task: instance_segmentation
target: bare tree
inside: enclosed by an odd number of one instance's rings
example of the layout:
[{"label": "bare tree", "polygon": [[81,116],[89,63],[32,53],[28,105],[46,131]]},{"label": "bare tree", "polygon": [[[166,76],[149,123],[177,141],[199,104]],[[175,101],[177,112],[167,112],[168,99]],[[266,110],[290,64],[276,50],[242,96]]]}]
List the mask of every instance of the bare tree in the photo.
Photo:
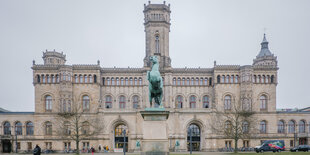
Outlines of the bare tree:
[{"label": "bare tree", "polygon": [[255,112],[254,112],[249,109],[245,110],[246,109],[242,107],[240,103],[238,104],[239,103],[233,104],[232,102],[232,105],[228,107],[224,108],[225,110],[214,109],[214,110],[210,124],[213,132],[222,137],[228,139],[233,139],[234,141],[234,152],[238,152],[238,141],[241,139],[249,139],[251,136],[253,139],[258,132],[256,120],[254,116]]},{"label": "bare tree", "polygon": [[79,104],[72,104],[72,106],[68,109],[64,108],[60,108],[62,112],[58,113],[57,123],[58,127],[56,133],[64,139],[75,141],[76,149],[76,154],[79,154],[79,144],[81,140],[90,138],[94,135],[97,135],[102,131],[103,127],[102,121],[98,115],[97,113],[90,113],[88,108],[88,110],[83,109]]}]

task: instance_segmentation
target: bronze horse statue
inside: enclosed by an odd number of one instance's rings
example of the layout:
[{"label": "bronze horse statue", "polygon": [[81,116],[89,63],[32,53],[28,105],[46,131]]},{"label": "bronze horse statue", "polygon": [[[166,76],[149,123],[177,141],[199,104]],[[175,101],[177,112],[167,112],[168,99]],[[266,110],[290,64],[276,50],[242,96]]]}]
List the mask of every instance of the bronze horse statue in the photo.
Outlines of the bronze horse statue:
[{"label": "bronze horse statue", "polygon": [[148,71],[147,74],[147,78],[149,82],[149,99],[151,107],[152,107],[152,101],[154,97],[154,99],[156,104],[157,104],[161,107],[162,107],[162,103],[163,89],[163,81],[159,71],[159,65],[158,61],[157,56],[150,56],[150,59],[152,63],[152,67],[151,71]]}]

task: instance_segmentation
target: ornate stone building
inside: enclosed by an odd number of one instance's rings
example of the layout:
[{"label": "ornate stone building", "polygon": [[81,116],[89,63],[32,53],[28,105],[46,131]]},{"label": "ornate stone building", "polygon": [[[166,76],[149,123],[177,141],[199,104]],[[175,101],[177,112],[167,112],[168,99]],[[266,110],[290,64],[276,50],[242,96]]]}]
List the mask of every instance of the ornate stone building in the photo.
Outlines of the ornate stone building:
[{"label": "ornate stone building", "polygon": [[309,144],[310,130],[310,110],[306,109],[287,111],[276,111],[276,89],[278,82],[278,72],[277,57],[272,54],[268,47],[268,42],[265,35],[261,44],[261,49],[251,65],[217,65],[215,62],[212,68],[175,68],[171,66],[171,59],[169,55],[170,5],[150,3],[144,6],[144,22],[146,37],[146,50],[143,68],[109,68],[101,67],[99,60],[97,64],[85,65],[66,65],[66,55],[55,51],[49,51],[43,52],[44,65],[33,62],[33,81],[35,96],[35,111],[30,113],[10,112],[0,112],[0,152],[8,152],[17,147],[19,151],[33,149],[35,144],[39,144],[44,149],[62,151],[68,148],[75,149],[74,142],[63,139],[56,133],[56,124],[55,117],[62,112],[70,112],[72,105],[78,104],[89,114],[101,117],[104,130],[94,137],[81,140],[80,148],[109,146],[110,151],[118,151],[123,145],[120,136],[119,129],[127,129],[127,147],[130,152],[137,150],[136,141],[143,140],[143,130],[141,126],[142,118],[139,112],[149,106],[148,99],[148,82],[146,78],[146,73],[150,68],[149,56],[157,55],[160,62],[160,71],[164,81],[164,93],[163,102],[164,106],[170,113],[168,120],[167,137],[169,141],[169,150],[175,150],[176,141],[180,142],[179,150],[188,151],[188,128],[192,128],[194,132],[193,142],[194,150],[207,151],[216,151],[221,148],[233,147],[233,139],[224,139],[212,133],[209,120],[214,109],[223,110],[231,110],[233,104],[240,103],[244,110],[254,111],[260,133],[256,138],[240,140],[240,147],[253,147],[260,144],[263,140],[274,139],[280,139],[285,140],[286,148],[290,148],[296,144]]}]

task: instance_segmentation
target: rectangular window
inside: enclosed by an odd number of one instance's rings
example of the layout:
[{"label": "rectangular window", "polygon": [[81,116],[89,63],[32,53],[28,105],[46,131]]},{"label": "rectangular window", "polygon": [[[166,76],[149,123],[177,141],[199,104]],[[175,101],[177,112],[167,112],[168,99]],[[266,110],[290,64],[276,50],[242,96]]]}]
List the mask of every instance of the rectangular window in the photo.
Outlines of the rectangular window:
[{"label": "rectangular window", "polygon": [[45,149],[50,150],[52,150],[52,142],[45,142]]},{"label": "rectangular window", "polygon": [[243,142],[243,146],[244,148],[248,148],[249,146],[249,140],[244,140]]},{"label": "rectangular window", "polygon": [[20,150],[21,149],[21,145],[20,142],[17,142],[17,149]]},{"label": "rectangular window", "polygon": [[294,147],[294,140],[290,140],[290,147]]},{"label": "rectangular window", "polygon": [[32,150],[32,142],[27,142],[27,150]]},{"label": "rectangular window", "polygon": [[231,148],[231,141],[225,141],[225,147],[227,148]]}]

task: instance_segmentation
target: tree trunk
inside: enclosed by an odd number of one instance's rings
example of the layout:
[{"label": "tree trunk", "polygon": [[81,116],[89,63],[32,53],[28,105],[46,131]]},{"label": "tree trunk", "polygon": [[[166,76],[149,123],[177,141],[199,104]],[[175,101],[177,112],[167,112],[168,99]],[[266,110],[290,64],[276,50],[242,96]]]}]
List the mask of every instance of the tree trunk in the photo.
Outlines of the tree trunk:
[{"label": "tree trunk", "polygon": [[234,153],[236,153],[238,152],[238,138],[235,137],[234,142],[235,140]]},{"label": "tree trunk", "polygon": [[80,140],[76,139],[76,154],[77,154],[81,153],[79,151],[79,141]]}]

